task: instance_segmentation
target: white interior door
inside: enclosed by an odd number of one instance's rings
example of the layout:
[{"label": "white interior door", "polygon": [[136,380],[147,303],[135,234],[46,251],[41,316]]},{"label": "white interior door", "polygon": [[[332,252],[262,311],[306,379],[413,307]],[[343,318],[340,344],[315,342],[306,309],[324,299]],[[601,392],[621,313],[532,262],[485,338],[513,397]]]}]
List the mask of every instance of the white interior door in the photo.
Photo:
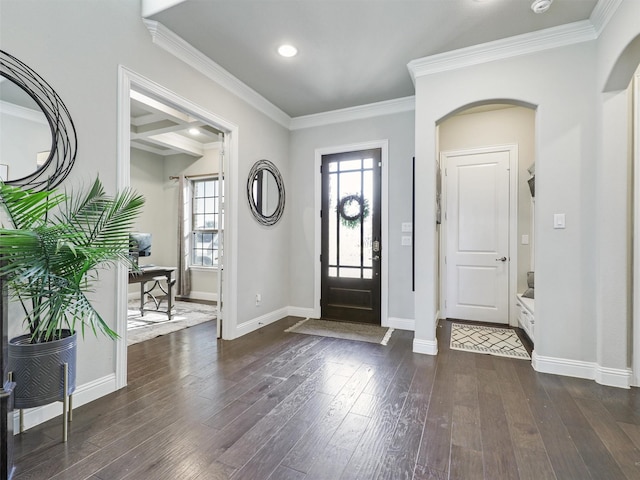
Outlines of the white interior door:
[{"label": "white interior door", "polygon": [[509,279],[510,257],[509,249],[510,183],[510,151],[500,148],[448,153],[444,154],[446,191],[445,215],[446,233],[446,310],[448,318],[507,324],[509,320]]}]

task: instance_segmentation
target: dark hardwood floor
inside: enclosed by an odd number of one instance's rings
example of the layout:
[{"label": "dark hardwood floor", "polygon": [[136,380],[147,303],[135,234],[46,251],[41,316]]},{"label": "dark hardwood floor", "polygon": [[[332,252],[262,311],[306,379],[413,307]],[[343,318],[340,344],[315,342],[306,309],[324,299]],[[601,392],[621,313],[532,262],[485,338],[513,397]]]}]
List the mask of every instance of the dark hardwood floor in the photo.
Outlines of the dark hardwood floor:
[{"label": "dark hardwood floor", "polygon": [[60,442],[60,419],[55,419],[16,437],[17,479],[82,479],[103,480],[128,479],[248,479],[252,480],[375,479],[500,479],[569,480],[640,479],[640,397],[637,389],[626,390],[603,387],[591,381],[535,373],[529,362],[449,350],[450,323],[443,321],[438,330],[440,354],[435,357],[411,353],[413,332],[395,331],[388,346],[282,332],[299,319],[289,317],[235,341],[217,341],[212,321],[129,347],[129,387],[75,410],[67,445]]}]

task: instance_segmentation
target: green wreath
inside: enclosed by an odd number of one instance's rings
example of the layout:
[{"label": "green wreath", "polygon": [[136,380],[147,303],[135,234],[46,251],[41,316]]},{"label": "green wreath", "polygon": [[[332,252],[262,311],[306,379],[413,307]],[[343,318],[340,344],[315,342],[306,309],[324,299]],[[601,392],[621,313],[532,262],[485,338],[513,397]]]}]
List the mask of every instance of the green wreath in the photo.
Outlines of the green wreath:
[{"label": "green wreath", "polygon": [[[356,194],[351,194],[343,197],[339,202],[336,209],[340,216],[341,223],[348,228],[354,228],[367,218],[369,214],[369,207],[368,200],[360,195]],[[350,207],[355,201],[358,205],[357,213],[351,215],[346,212],[345,209]]]}]

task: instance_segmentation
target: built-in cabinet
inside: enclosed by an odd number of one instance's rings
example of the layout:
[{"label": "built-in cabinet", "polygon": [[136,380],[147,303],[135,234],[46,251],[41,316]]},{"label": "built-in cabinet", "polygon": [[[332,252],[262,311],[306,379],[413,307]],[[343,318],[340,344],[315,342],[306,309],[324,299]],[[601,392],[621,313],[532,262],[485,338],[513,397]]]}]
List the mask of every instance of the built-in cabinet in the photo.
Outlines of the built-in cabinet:
[{"label": "built-in cabinet", "polygon": [[534,299],[524,297],[520,294],[517,294],[517,299],[518,321],[519,325],[527,334],[532,343],[534,343],[535,320],[534,311]]}]

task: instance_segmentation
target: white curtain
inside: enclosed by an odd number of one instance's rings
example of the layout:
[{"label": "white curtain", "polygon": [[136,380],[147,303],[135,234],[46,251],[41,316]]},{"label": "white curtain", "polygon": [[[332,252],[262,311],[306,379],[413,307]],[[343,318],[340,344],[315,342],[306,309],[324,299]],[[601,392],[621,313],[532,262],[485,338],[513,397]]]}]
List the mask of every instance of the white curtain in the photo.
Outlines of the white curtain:
[{"label": "white curtain", "polygon": [[191,186],[189,181],[182,175],[179,176],[178,211],[178,242],[177,287],[176,295],[180,297],[185,297],[189,296],[191,289],[191,281],[189,265],[190,249],[190,238],[191,192]]}]

